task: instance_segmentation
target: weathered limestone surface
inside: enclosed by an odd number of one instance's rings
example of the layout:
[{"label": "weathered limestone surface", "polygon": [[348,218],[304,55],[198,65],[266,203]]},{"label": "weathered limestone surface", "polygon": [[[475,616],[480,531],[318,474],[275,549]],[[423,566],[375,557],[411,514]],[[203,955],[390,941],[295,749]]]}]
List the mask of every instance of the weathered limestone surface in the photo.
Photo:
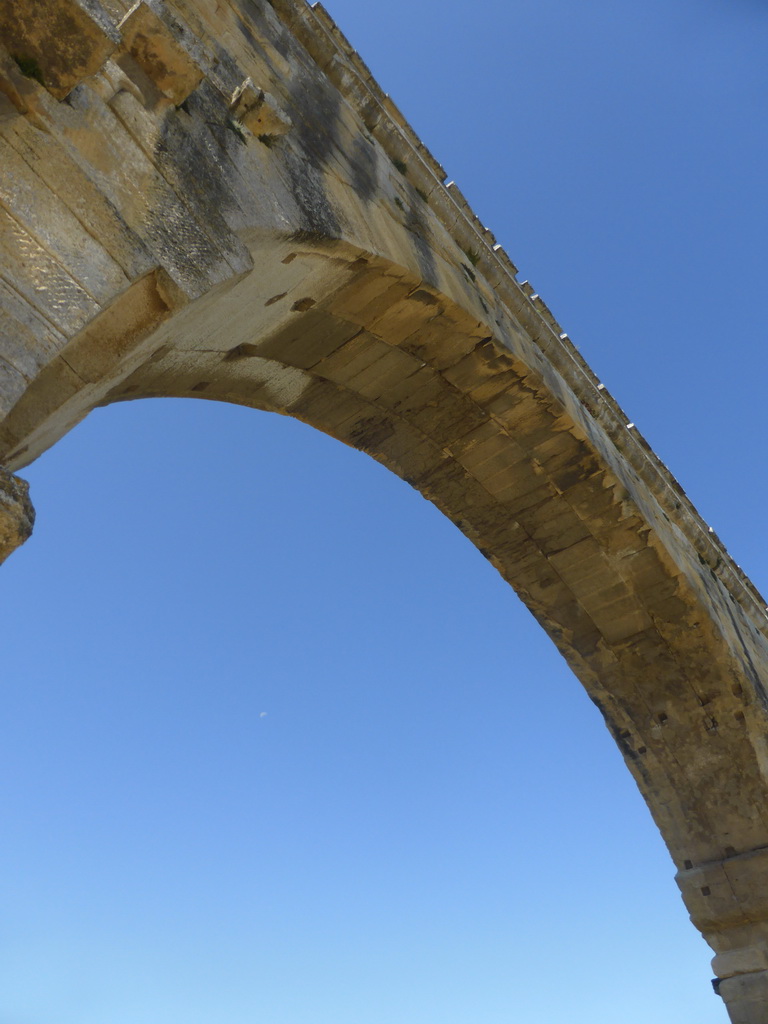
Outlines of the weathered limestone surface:
[{"label": "weathered limestone surface", "polygon": [[30,499],[26,482],[12,475],[0,467],[0,564],[31,535],[34,523],[35,514]]},{"label": "weathered limestone surface", "polygon": [[768,642],[765,604],[584,362],[550,313],[466,204],[321,7],[294,0],[51,0],[0,0],[0,462],[14,471],[33,460],[97,405],[148,396],[185,396],[233,402],[292,415],[368,453],[409,481],[446,513],[510,582],[561,650],[604,716],[672,853],[687,910],[714,950],[720,990],[735,1024],[768,1022]]}]

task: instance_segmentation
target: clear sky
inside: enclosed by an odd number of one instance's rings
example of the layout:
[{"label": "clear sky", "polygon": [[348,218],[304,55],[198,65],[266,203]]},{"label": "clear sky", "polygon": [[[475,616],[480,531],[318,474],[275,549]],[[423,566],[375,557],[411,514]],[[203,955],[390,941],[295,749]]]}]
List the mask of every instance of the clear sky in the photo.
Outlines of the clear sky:
[{"label": "clear sky", "polygon": [[[25,472],[39,514],[35,536],[2,568],[4,628],[0,792],[5,827],[0,849],[0,1024],[616,1024],[726,1024],[725,1010],[710,988],[709,951],[687,920],[661,840],[596,710],[514,594],[461,534],[428,503],[371,460],[291,420],[201,401],[132,403],[97,412]],[[515,261],[756,584],[768,591],[765,529],[766,236],[768,9],[762,0],[442,0],[328,0],[330,12]]]}]

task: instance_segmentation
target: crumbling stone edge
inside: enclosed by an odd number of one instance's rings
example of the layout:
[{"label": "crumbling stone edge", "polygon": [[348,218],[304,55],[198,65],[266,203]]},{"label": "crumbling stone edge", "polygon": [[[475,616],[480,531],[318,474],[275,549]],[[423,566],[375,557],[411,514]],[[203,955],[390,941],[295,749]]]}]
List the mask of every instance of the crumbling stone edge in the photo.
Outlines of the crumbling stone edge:
[{"label": "crumbling stone edge", "polygon": [[29,496],[29,483],[0,467],[0,564],[31,536],[35,520],[35,511]]}]

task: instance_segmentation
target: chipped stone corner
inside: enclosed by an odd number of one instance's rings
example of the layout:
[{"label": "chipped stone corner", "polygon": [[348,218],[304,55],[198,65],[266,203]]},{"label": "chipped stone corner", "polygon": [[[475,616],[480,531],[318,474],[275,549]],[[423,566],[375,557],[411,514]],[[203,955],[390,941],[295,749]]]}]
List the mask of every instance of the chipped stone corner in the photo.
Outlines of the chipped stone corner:
[{"label": "chipped stone corner", "polygon": [[11,553],[28,539],[32,532],[35,519],[35,512],[29,497],[29,486],[27,482],[17,477],[0,467],[0,563],[4,562]]},{"label": "chipped stone corner", "polygon": [[272,95],[255,85],[249,76],[242,83],[234,93],[231,99],[230,112],[233,118],[248,128],[257,137],[276,137],[287,133],[292,128],[292,121],[279,105]]}]

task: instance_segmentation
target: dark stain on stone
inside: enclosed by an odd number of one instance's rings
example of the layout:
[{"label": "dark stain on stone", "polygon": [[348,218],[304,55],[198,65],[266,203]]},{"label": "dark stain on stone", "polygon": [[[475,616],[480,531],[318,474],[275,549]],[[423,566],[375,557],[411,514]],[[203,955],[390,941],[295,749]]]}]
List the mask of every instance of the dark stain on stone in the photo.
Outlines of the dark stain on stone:
[{"label": "dark stain on stone", "polygon": [[[194,205],[206,210],[213,209],[220,215],[226,212],[239,213],[239,206],[228,180],[229,176],[235,177],[235,168],[229,161],[219,159],[215,149],[220,148],[227,152],[232,147],[242,145],[242,140],[232,131],[227,103],[217,90],[204,83],[185,100],[185,117],[178,111],[170,111],[164,121],[155,149],[158,159],[172,161],[184,179],[185,195],[195,199]],[[188,123],[187,117],[193,118],[193,124]]]},{"label": "dark stain on stone", "polygon": [[383,442],[393,436],[395,429],[391,421],[374,417],[369,417],[360,421],[349,434],[349,440],[352,445],[367,452],[375,452]]},{"label": "dark stain on stone", "polygon": [[321,74],[312,75],[301,69],[289,83],[290,103],[289,113],[294,124],[293,133],[312,163],[322,165],[326,163],[334,149],[338,147],[338,129],[342,100],[338,90]]},{"label": "dark stain on stone", "polygon": [[151,203],[147,212],[148,242],[155,251],[167,253],[187,278],[208,286],[209,274],[217,268],[248,265],[248,251],[228,224],[242,219],[242,211],[234,190],[239,186],[234,159],[221,159],[220,149],[230,153],[240,144],[225,126],[228,109],[226,101],[209,83],[205,83],[187,99],[187,112],[170,108],[162,121],[154,149],[153,164],[166,180],[177,198],[171,212],[163,201]]},{"label": "dark stain on stone", "polygon": [[[263,9],[268,0],[263,3],[258,3],[253,0],[237,0],[237,5],[242,16],[237,19],[238,29],[256,54],[270,63],[263,41],[267,40],[274,45],[282,57],[287,57],[287,50],[285,42],[286,31],[282,25],[277,28],[270,23],[271,19]],[[252,25],[262,36],[262,41],[257,36],[251,28]],[[282,42],[279,48],[275,36]]]},{"label": "dark stain on stone", "polygon": [[[270,35],[270,42],[276,51],[284,60],[288,61],[292,54],[293,38],[290,32],[281,24],[277,27],[277,31],[271,28]],[[269,6],[273,6],[268,0]]]},{"label": "dark stain on stone", "polygon": [[341,226],[336,212],[325,194],[324,184],[322,172],[294,151],[286,151],[284,158],[284,165],[289,176],[293,196],[301,213],[301,232],[317,234],[325,239],[340,237]]},{"label": "dark stain on stone", "polygon": [[425,283],[430,286],[438,288],[437,267],[432,247],[427,237],[428,229],[416,208],[410,208],[406,224],[415,253],[420,272]]},{"label": "dark stain on stone", "polygon": [[273,296],[264,303],[265,307],[271,306],[282,299],[287,295],[287,291]]},{"label": "dark stain on stone", "polygon": [[253,50],[259,50],[260,48],[258,41],[245,19],[241,17],[237,19],[238,28],[241,34],[245,39]]},{"label": "dark stain on stone", "polygon": [[363,136],[358,136],[354,141],[349,160],[352,184],[355,191],[363,202],[370,202],[376,195],[378,191],[376,150]]}]

